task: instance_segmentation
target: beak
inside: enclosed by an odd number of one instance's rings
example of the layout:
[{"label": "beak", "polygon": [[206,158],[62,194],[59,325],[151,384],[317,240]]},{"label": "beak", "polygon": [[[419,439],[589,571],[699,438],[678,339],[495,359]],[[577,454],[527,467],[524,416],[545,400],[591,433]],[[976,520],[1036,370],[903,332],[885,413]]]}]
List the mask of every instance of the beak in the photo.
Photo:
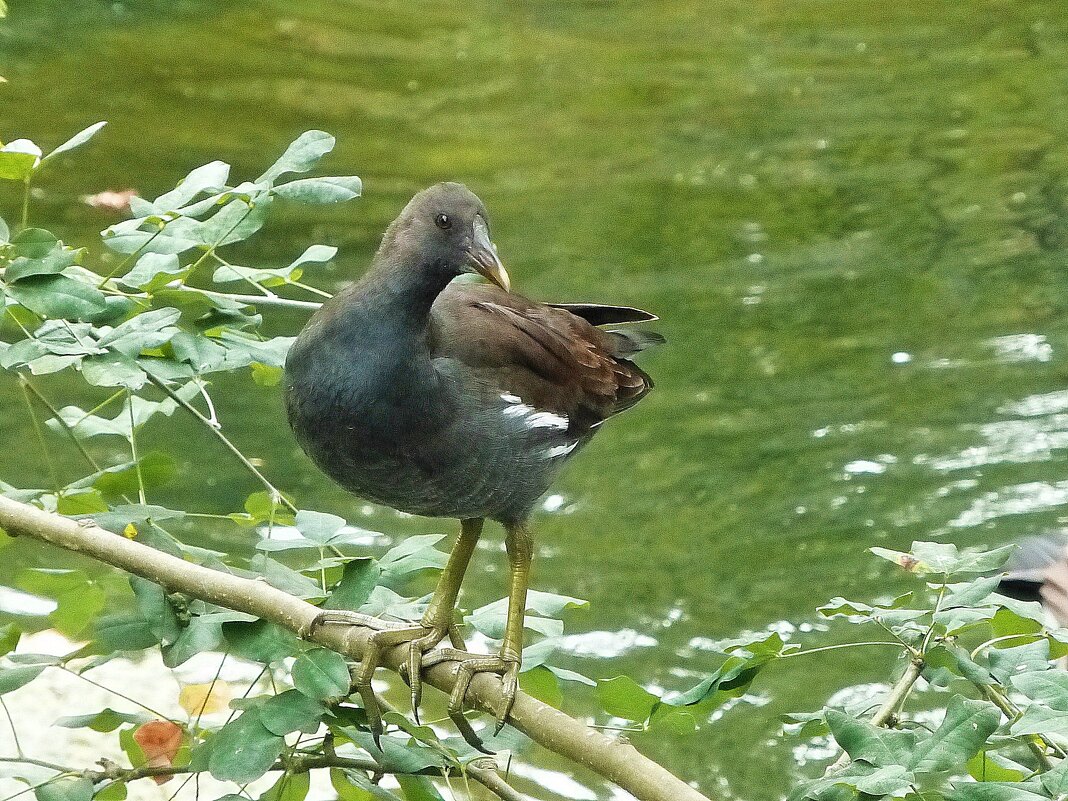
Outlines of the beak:
[{"label": "beak", "polygon": [[487,224],[481,215],[476,215],[473,225],[473,242],[468,252],[469,262],[473,270],[506,291],[510,291],[510,280],[508,274],[497,255],[495,247],[490,240]]}]

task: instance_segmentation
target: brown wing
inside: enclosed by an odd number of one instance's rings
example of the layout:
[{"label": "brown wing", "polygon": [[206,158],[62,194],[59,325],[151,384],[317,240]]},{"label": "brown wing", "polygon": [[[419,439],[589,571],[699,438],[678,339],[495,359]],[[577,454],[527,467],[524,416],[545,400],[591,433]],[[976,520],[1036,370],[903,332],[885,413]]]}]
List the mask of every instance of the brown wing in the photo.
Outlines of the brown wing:
[{"label": "brown wing", "polygon": [[[476,284],[452,284],[437,298],[431,313],[430,346],[433,357],[458,360],[466,369],[476,371],[503,393],[514,394],[533,407],[568,416],[573,428],[588,429],[639,401],[653,386],[649,377],[626,357],[642,347],[629,334],[601,330],[567,309],[538,303],[491,286]],[[648,334],[642,341],[651,341]]]}]

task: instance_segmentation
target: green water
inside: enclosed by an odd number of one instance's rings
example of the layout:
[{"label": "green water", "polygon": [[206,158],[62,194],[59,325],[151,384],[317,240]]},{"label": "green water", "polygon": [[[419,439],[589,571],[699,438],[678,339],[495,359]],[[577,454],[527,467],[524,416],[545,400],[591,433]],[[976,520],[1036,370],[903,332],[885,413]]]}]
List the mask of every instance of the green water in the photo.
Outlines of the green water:
[{"label": "green water", "polygon": [[[309,274],[324,289],[360,273],[385,225],[416,189],[442,179],[464,180],[483,197],[494,219],[494,238],[519,290],[538,298],[626,303],[654,310],[671,344],[644,362],[659,384],[647,401],[607,427],[559,481],[562,509],[538,513],[536,587],[589,598],[593,608],[572,618],[571,631],[614,633],[575,640],[578,651],[606,644],[613,658],[576,655],[562,660],[594,676],[628,674],[646,685],[685,690],[712,664],[700,643],[785,622],[818,624],[812,608],[835,594],[868,599],[898,590],[899,579],[864,553],[869,545],[904,547],[914,538],[993,544],[1060,527],[1066,520],[1068,293],[1068,17],[1058,2],[673,2],[383,3],[263,0],[249,3],[17,2],[0,32],[0,139],[29,136],[48,147],[99,118],[111,123],[95,142],[41,180],[33,219],[72,238],[85,238],[117,218],[79,203],[80,194],[131,187],[153,197],[198,163],[220,157],[251,178],[299,131],[321,127],[339,137],[328,171],[364,177],[366,198],[335,210],[288,209],[260,236],[256,259],[283,265],[313,240],[342,248],[336,270]],[[718,798],[775,799],[799,772],[790,740],[776,740],[781,712],[816,708],[842,687],[887,679],[888,664],[849,650],[782,664],[758,680],[752,695],[692,736],[635,735],[636,745]],[[214,390],[226,431],[303,503],[394,534],[451,530],[452,524],[370,514],[312,470],[285,428],[277,391],[230,379]],[[213,511],[234,510],[255,486],[208,437],[177,419],[156,428],[158,443],[184,442],[179,481],[155,500]],[[0,377],[0,478],[24,486],[47,480],[10,378]],[[503,557],[493,548],[481,552],[467,585],[468,605],[503,594]],[[612,798],[596,778],[577,773],[588,795],[554,784],[563,797]],[[53,558],[22,545],[0,575]],[[569,689],[565,709],[582,715],[594,708],[585,691]],[[794,634],[810,644],[833,642],[839,631]],[[278,332],[295,333],[300,317],[279,317]],[[560,772],[570,768],[536,753],[533,762]]]}]

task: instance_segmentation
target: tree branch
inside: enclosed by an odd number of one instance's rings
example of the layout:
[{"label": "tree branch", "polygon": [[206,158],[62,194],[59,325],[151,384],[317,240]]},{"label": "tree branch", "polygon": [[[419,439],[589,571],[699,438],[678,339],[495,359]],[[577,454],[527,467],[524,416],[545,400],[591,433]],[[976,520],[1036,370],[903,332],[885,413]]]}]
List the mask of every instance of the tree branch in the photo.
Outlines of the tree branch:
[{"label": "tree branch", "polygon": [[[285,628],[306,639],[359,661],[366,651],[371,627],[312,626],[320,610],[308,603],[261,582],[245,579],[184,561],[85,522],[76,521],[0,496],[0,526],[10,534],[29,536],[90,557],[151,581],[171,592],[181,592],[230,609],[251,614]],[[587,768],[624,789],[641,801],[710,801],[706,797],[622,740],[614,740],[520,691],[508,722],[540,745]],[[466,697],[481,711],[494,712],[504,701],[500,678],[477,674]],[[426,669],[424,682],[448,694],[457,682],[452,663],[444,662]],[[398,673],[406,658],[406,649],[402,646],[386,651],[381,665]]]}]

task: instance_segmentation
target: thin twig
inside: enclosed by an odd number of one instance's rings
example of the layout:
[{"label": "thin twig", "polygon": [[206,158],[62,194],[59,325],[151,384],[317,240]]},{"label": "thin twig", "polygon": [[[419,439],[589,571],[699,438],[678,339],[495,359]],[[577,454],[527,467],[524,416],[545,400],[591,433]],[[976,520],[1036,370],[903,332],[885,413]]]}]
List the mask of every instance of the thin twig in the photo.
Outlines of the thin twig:
[{"label": "thin twig", "polygon": [[[894,715],[922,673],[924,662],[921,658],[915,657],[910,662],[904,673],[893,686],[885,699],[870,720],[871,724],[878,727],[886,725]],[[843,752],[839,759],[828,768],[824,775],[831,775],[847,765],[850,761],[849,753]]]},{"label": "thin twig", "polygon": [[56,667],[67,672],[76,677],[129,702],[145,710],[160,719],[173,722],[171,718],[135,699],[120,692],[106,686],[62,664],[57,664]]},{"label": "thin twig", "polygon": [[810,649],[791,651],[780,655],[782,659],[793,657],[804,656],[824,652],[857,647],[890,646],[903,650],[903,646],[900,642],[882,641],[872,641],[868,642],[845,643],[819,647]]},{"label": "thin twig", "polygon": [[30,416],[32,425],[51,479],[53,489],[58,495],[61,487],[55,465],[53,461],[39,421],[33,407],[27,387],[25,377],[19,373],[19,384],[27,410]]},{"label": "thin twig", "polygon": [[[42,392],[24,375],[20,374],[24,385],[48,410],[53,418],[68,435],[83,457],[95,471],[100,471],[100,466],[87,450],[77,436],[70,425],[63,419],[58,410]],[[117,397],[121,392],[113,396]]]},{"label": "thin twig", "polygon": [[277,497],[278,501],[292,512],[296,513],[297,509],[252,463],[222,431],[190,403],[182,398],[161,380],[152,373],[145,370],[146,375],[151,383],[159,388],[181,407],[191,414],[210,430],[266,488],[273,498]]},{"label": "thin twig", "polygon": [[[980,690],[987,700],[996,705],[1011,723],[1021,718],[1021,712],[1012,705],[1011,701],[993,687],[989,686],[979,686]],[[1056,747],[1047,738],[1032,734],[1025,738],[1030,749],[1045,772],[1053,767],[1045,752],[1043,744],[1048,744],[1052,747]],[[1064,757],[1064,751],[1059,754]]]},{"label": "thin twig", "polygon": [[189,287],[183,284],[176,287],[181,291],[201,293],[210,297],[216,297],[250,305],[271,306],[316,310],[322,306],[320,302],[306,301],[286,298],[275,295],[271,296],[259,296],[220,292]]},{"label": "thin twig", "polygon": [[130,435],[130,440],[131,452],[138,484],[138,494],[139,500],[142,505],[147,505],[147,500],[138,451],[136,443],[136,424],[133,407],[133,392],[127,389],[127,403],[131,428]]},{"label": "thin twig", "polygon": [[25,755],[20,743],[17,730],[13,718],[7,705],[3,698],[0,696],[0,707],[2,707],[8,721],[17,754],[20,758]]}]

